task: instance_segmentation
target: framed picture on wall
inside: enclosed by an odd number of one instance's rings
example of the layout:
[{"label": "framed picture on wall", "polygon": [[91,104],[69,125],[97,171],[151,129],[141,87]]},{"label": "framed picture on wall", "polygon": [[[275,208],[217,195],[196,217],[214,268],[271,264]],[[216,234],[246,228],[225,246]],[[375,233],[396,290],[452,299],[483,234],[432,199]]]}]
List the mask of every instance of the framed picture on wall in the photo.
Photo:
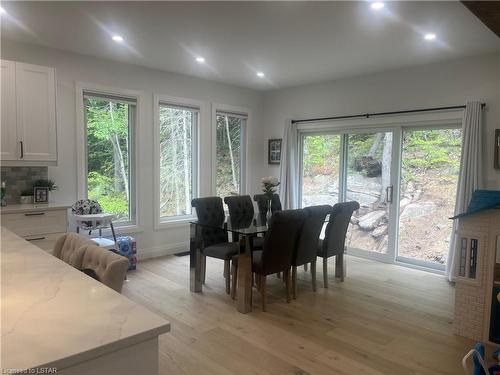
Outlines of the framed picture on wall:
[{"label": "framed picture on wall", "polygon": [[496,129],[495,132],[495,137],[494,156],[495,160],[494,161],[494,168],[496,169],[500,169],[500,129]]},{"label": "framed picture on wall", "polygon": [[268,164],[280,164],[281,158],[281,151],[282,139],[269,139],[268,148]]}]

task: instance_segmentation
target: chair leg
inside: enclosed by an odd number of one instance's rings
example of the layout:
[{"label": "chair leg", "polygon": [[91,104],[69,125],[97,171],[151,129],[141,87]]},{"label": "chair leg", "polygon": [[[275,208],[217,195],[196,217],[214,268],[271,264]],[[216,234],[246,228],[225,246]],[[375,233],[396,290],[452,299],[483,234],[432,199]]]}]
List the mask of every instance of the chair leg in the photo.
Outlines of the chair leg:
[{"label": "chair leg", "polygon": [[261,298],[262,304],[262,311],[265,312],[266,310],[266,275],[259,275],[259,277],[260,283],[259,281],[260,287]]},{"label": "chair leg", "polygon": [[328,259],[325,255],[325,257],[323,257],[323,272],[324,284],[324,288],[328,288],[328,281],[327,264]]},{"label": "chair leg", "polygon": [[231,298],[234,300],[236,296],[237,280],[237,267],[233,264],[232,263],[231,270],[232,283],[231,292]]},{"label": "chair leg", "polygon": [[311,269],[312,287],[313,291],[316,292],[316,260],[313,260],[315,261],[311,262]]},{"label": "chair leg", "polygon": [[289,269],[285,271],[284,276],[286,280],[286,295],[287,303],[289,303],[291,302],[290,291],[291,282],[290,281],[290,269]]},{"label": "chair leg", "polygon": [[344,282],[346,273],[346,261],[343,253],[336,255],[335,270],[335,277],[340,278],[340,282]]},{"label": "chair leg", "polygon": [[308,264],[307,263],[303,265],[305,273],[306,272],[308,271]]},{"label": "chair leg", "polygon": [[201,281],[203,285],[206,283],[206,257],[207,256],[203,255],[201,257],[202,268],[201,266]]},{"label": "chair leg", "polygon": [[292,268],[292,295],[293,299],[296,299],[297,289],[297,268],[298,267],[294,266]]},{"label": "chair leg", "polygon": [[231,283],[230,272],[230,260],[225,260],[224,263],[224,276],[225,280],[226,292],[228,294],[230,294],[230,287]]}]

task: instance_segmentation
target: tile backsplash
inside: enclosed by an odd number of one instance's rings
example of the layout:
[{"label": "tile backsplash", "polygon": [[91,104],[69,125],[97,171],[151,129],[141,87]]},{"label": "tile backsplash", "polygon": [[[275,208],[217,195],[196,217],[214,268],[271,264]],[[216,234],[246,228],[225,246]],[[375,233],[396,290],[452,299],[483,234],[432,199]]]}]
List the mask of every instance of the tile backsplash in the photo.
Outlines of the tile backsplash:
[{"label": "tile backsplash", "polygon": [[48,167],[9,167],[1,166],[1,181],[6,183],[6,195],[7,203],[12,204],[19,203],[19,197],[22,191],[32,186],[33,182],[39,179],[48,179]]}]

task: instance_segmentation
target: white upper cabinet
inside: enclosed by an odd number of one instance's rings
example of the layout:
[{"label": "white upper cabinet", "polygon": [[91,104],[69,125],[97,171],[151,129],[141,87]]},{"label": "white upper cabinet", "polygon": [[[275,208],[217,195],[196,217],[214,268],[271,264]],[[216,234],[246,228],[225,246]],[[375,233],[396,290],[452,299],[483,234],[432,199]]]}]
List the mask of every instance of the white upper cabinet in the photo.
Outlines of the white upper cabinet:
[{"label": "white upper cabinet", "polygon": [[[15,65],[14,84],[13,89],[5,88],[5,95],[2,81],[2,94],[8,103],[9,110],[5,116],[14,117],[4,124],[4,114],[5,106],[3,96],[2,98],[2,161],[17,160],[21,166],[23,162],[57,162],[57,154],[56,114],[55,93],[55,72],[53,68],[46,67],[16,62],[2,61],[2,73],[6,65],[8,71],[12,71],[11,64]],[[3,136],[4,132],[9,135],[9,146],[4,143]],[[11,147],[15,154],[14,158],[11,154]],[[7,152],[3,150],[5,145]],[[15,138],[10,134],[15,134]]]},{"label": "white upper cabinet", "polygon": [[1,63],[1,74],[0,78],[1,92],[1,106],[0,110],[1,114],[1,147],[0,151],[1,155],[1,160],[6,160],[10,161],[18,159],[17,125],[16,122],[16,100],[15,93],[16,89],[15,76],[15,62],[2,60]]}]

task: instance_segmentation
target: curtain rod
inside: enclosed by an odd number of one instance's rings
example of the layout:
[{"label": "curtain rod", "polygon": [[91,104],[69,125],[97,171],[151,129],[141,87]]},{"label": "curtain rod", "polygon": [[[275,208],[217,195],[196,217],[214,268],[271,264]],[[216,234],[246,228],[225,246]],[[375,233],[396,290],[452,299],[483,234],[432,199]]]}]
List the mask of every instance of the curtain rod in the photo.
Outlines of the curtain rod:
[{"label": "curtain rod", "polygon": [[[418,109],[384,112],[370,113],[351,115],[342,116],[322,117],[305,119],[297,120],[291,120],[291,124],[299,123],[312,122],[316,122],[330,120],[346,119],[357,118],[368,118],[376,116],[380,116],[402,114],[415,113],[422,112],[437,111],[446,110],[463,109],[467,106],[463,105],[456,106],[439,107]],[[481,106],[483,109],[486,105],[486,103],[481,103]]]}]

